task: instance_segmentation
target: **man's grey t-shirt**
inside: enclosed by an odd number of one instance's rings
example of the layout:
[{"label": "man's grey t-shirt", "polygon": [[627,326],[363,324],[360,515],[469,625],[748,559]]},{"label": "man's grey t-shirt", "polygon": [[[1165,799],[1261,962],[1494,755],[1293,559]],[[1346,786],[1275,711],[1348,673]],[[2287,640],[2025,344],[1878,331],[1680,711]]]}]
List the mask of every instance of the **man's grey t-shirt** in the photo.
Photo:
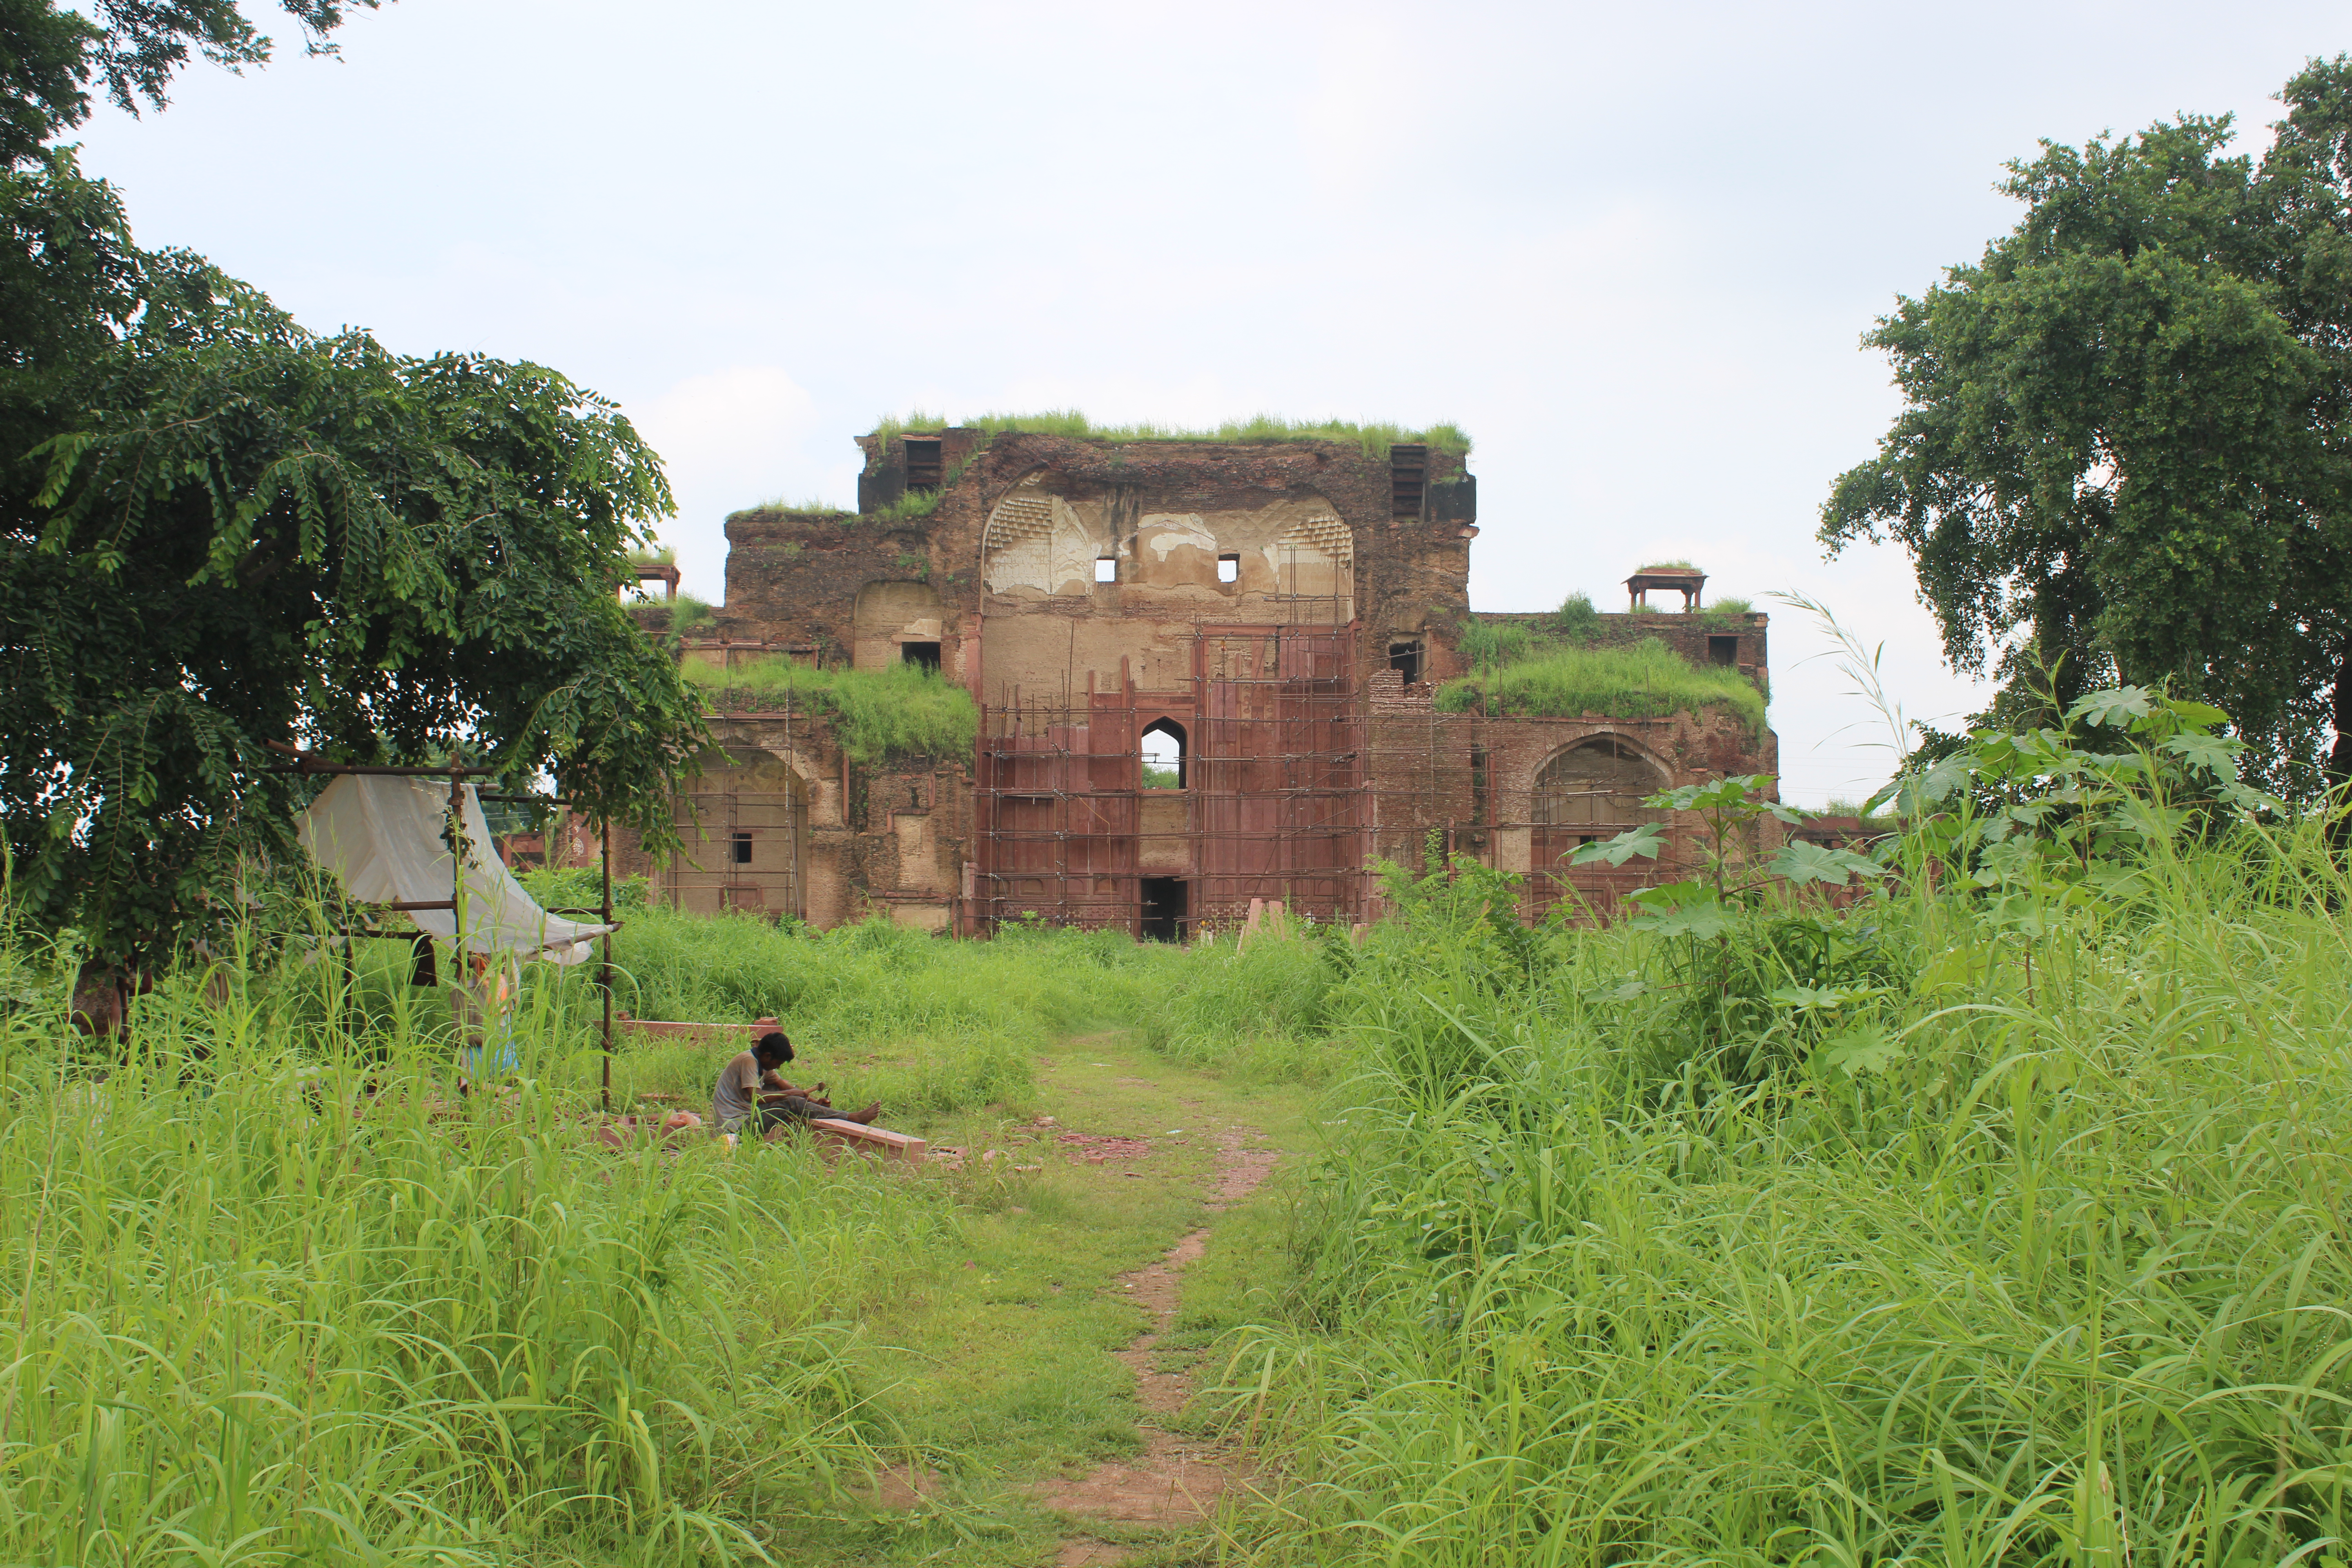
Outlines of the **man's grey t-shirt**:
[{"label": "man's grey t-shirt", "polygon": [[762,1076],[754,1053],[747,1050],[736,1056],[722,1068],[714,1090],[714,1116],[722,1128],[735,1121],[750,1120],[757,1114],[755,1095]]}]

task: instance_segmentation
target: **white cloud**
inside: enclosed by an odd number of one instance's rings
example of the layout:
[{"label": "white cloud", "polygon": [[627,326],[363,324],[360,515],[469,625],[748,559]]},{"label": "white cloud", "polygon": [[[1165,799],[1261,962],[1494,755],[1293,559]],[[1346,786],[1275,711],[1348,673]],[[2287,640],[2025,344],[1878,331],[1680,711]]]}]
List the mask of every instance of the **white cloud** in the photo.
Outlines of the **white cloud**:
[{"label": "white cloud", "polygon": [[[679,512],[664,529],[665,542],[677,546],[688,589],[715,601],[722,590],[725,549],[723,524],[726,514],[763,500],[814,499],[822,470],[804,452],[812,437],[818,435],[815,399],[782,368],[747,364],[688,377],[653,398],[624,410],[663,458]],[[823,499],[847,503],[853,497],[829,494]]]}]

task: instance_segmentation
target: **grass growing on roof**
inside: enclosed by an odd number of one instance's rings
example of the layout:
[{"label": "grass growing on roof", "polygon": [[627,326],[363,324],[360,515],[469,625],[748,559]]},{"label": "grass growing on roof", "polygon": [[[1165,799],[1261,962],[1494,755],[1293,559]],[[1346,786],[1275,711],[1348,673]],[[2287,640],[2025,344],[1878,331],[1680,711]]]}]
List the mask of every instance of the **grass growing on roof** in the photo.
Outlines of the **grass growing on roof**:
[{"label": "grass growing on roof", "polygon": [[1627,647],[1556,648],[1534,653],[1443,684],[1434,698],[1438,710],[1451,712],[1485,711],[1500,716],[1574,717],[1588,711],[1631,719],[1664,717],[1681,710],[1727,710],[1737,714],[1752,732],[1765,724],[1765,700],[1753,684],[1736,671],[1711,666],[1695,667],[1658,638],[1651,637]]},{"label": "grass growing on roof", "polygon": [[1457,641],[1457,652],[1475,668],[1489,672],[1529,657],[1536,646],[1533,634],[1524,623],[1513,621],[1488,621],[1474,616],[1464,621]]},{"label": "grass growing on roof", "polygon": [[772,655],[723,669],[691,658],[682,668],[688,681],[712,693],[719,706],[739,710],[780,706],[786,700],[831,719],[844,749],[860,764],[875,765],[890,757],[919,756],[952,760],[969,757],[977,735],[978,711],[963,687],[913,664],[898,664],[877,670],[817,668]]},{"label": "grass growing on roof", "polygon": [[[1200,428],[1144,423],[1118,426],[1097,425],[1077,410],[1049,410],[1024,414],[992,413],[964,418],[957,427],[979,429],[992,434],[1016,431],[1106,442],[1179,441],[1225,442],[1322,440],[1356,444],[1370,458],[1383,459],[1395,444],[1421,444],[1460,456],[1472,450],[1472,438],[1454,424],[1441,423],[1419,429],[1384,422],[1362,423],[1340,420],[1293,420],[1267,414]],[[874,432],[880,437],[935,432],[950,426],[928,415],[913,414],[902,416],[884,416]]]},{"label": "grass growing on roof", "polygon": [[695,595],[681,592],[673,599],[656,598],[641,601],[628,606],[646,623],[674,635],[689,636],[710,626],[716,616],[716,606]]},{"label": "grass growing on roof", "polygon": [[762,500],[743,510],[747,512],[772,511],[835,516],[854,514],[855,509],[821,498],[806,498],[796,500],[783,495]]},{"label": "grass growing on roof", "polygon": [[1554,634],[1570,641],[1580,644],[1589,641],[1601,624],[1601,614],[1587,593],[1577,591],[1567,595],[1552,617]]}]

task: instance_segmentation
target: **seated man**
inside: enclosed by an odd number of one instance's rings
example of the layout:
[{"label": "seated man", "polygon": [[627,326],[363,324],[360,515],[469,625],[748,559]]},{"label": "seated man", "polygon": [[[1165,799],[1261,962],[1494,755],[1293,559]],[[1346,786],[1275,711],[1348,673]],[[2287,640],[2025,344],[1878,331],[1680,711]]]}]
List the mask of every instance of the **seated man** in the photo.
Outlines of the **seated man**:
[{"label": "seated man", "polygon": [[714,1118],[721,1131],[732,1133],[763,1134],[773,1128],[815,1119],[832,1119],[871,1124],[880,1112],[878,1101],[855,1113],[836,1111],[822,1097],[823,1085],[814,1091],[802,1091],[783,1080],[776,1069],[794,1058],[789,1038],[778,1030],[762,1036],[752,1049],[737,1055],[723,1067],[714,1089]]}]

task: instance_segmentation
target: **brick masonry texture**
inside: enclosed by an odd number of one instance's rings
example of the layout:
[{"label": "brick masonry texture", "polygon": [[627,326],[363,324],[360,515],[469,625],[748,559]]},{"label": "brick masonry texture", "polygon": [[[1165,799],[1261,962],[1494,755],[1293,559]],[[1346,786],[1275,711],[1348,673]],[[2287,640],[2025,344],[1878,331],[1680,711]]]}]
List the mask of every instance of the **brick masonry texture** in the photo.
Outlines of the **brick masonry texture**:
[{"label": "brick masonry texture", "polygon": [[[1569,829],[1539,816],[1626,810],[1575,759],[1592,755],[1662,788],[1714,774],[1773,772],[1778,745],[1721,714],[1508,720],[1435,712],[1433,686],[1458,674],[1476,493],[1460,456],[1430,449],[1414,489],[1384,456],[1330,440],[1109,442],[1036,433],[935,431],[942,485],[918,513],[907,506],[907,436],[864,437],[859,513],[752,510],[729,518],[726,598],[709,638],[683,654],[713,661],[777,654],[829,666],[877,668],[936,644],[942,676],[967,689],[985,714],[978,756],[856,765],[823,718],[721,692],[698,805],[703,836],[683,865],[658,868],[632,849],[623,856],[686,906],[792,914],[825,927],[879,914],[928,929],[979,934],[1024,900],[1056,919],[1142,930],[1179,899],[1184,936],[1235,916],[1259,887],[1318,917],[1360,921],[1379,912],[1370,856],[1420,864],[1430,841],[1529,877],[1525,912],[1537,916],[1570,889],[1604,913],[1622,878],[1559,875],[1551,863]],[[1761,687],[1768,681],[1767,616],[1689,617],[1604,616],[1595,641],[1659,637],[1695,663],[1732,661]],[[1186,729],[1193,777],[1180,796],[1138,789],[1140,731],[1160,721]],[[1696,853],[1689,824],[1675,824],[1676,855]],[[1392,651],[1419,662],[1411,684],[1391,666]]]}]

